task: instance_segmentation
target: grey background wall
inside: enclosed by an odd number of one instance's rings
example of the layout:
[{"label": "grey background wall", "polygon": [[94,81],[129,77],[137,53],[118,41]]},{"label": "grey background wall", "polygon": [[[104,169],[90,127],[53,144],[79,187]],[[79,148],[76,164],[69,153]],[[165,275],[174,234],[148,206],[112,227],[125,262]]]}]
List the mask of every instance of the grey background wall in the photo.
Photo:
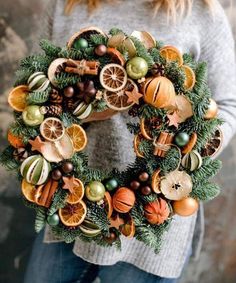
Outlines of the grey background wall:
[{"label": "grey background wall", "polygon": [[[192,262],[182,278],[181,282],[186,283],[232,283],[236,281],[236,178],[236,137],[221,156],[224,165],[223,169],[217,178],[223,189],[220,198],[205,205],[206,215],[206,231],[203,249],[201,253],[200,261],[196,262]],[[13,81],[13,74],[20,59],[25,56],[30,49],[35,37],[37,23],[43,12],[44,5],[48,0],[22,0],[8,1],[0,0],[0,118],[0,151],[6,144],[5,137],[7,127],[12,119],[10,110],[7,104],[7,96],[9,88]],[[0,283],[18,283],[22,282],[22,278],[30,250],[32,242],[35,236],[33,228],[33,212],[22,205],[20,197],[20,187],[13,175],[9,175],[4,169],[0,168],[0,279]],[[235,37],[236,35],[236,21],[235,19],[236,7],[232,11],[230,8],[230,0],[220,0],[225,8],[230,20]]]}]

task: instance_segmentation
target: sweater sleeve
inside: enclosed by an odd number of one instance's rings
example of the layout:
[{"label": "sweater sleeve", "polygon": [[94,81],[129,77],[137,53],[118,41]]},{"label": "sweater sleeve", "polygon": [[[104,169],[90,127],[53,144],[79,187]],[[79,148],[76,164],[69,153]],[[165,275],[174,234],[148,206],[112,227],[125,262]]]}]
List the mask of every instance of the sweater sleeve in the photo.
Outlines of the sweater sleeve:
[{"label": "sweater sleeve", "polygon": [[216,101],[219,107],[219,117],[225,121],[221,128],[223,133],[223,144],[221,151],[225,148],[235,133],[236,131],[236,69],[234,41],[231,28],[223,9],[217,1],[215,13],[212,18],[208,12],[208,17],[205,17],[204,26],[202,29],[201,44],[201,50],[200,61],[206,61],[208,64],[208,80],[212,93],[213,97]]}]

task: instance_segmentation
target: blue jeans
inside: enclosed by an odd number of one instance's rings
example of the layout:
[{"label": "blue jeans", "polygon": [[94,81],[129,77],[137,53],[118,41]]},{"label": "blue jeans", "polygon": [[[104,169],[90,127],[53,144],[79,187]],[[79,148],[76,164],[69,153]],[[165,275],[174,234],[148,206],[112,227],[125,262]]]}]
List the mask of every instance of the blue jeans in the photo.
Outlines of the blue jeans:
[{"label": "blue jeans", "polygon": [[37,237],[34,244],[33,249],[26,273],[24,283],[103,283],[149,283],[173,283],[177,282],[177,279],[162,278],[141,270],[130,264],[123,262],[118,262],[117,264],[110,266],[100,266],[86,262],[72,252],[73,244],[67,244],[62,242],[47,244],[43,243],[43,231]]}]

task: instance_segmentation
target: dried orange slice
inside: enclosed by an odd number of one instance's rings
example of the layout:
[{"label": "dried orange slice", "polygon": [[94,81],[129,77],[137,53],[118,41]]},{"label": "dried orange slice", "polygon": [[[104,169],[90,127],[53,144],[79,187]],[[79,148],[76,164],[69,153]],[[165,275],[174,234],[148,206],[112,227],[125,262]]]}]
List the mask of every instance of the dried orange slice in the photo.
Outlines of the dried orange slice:
[{"label": "dried orange slice", "polygon": [[153,191],[158,194],[161,193],[160,188],[160,180],[161,182],[160,173],[160,169],[158,169],[153,173],[152,177],[151,186]]},{"label": "dried orange slice", "polygon": [[79,151],[81,151],[86,147],[87,143],[87,137],[86,133],[82,127],[76,124],[71,124],[73,125],[66,129],[66,131],[67,133],[71,139],[73,143],[74,150],[78,152]]},{"label": "dried orange slice", "polygon": [[100,73],[100,82],[101,84],[105,89],[109,91],[116,92],[123,89],[125,86],[127,82],[127,74],[125,69],[121,66],[117,64],[115,64],[111,63],[113,64],[108,64],[105,66],[103,68]]},{"label": "dried orange slice", "polygon": [[193,88],[196,82],[196,79],[194,71],[188,66],[184,65],[183,64],[182,68],[185,74],[185,79],[184,86],[186,90],[189,90]]},{"label": "dried orange slice", "polygon": [[151,131],[151,128],[156,129],[160,128],[162,123],[161,119],[157,118],[158,117],[154,117],[150,119],[148,119],[142,118],[140,122],[140,129],[142,134],[146,139],[150,140],[154,139],[153,138]]},{"label": "dried orange slice", "polygon": [[73,189],[71,193],[71,190],[68,195],[66,200],[67,202],[67,203],[71,204],[75,204],[81,201],[84,195],[84,191],[85,191],[83,183],[79,179],[75,179],[76,183],[76,184]]},{"label": "dried orange slice", "polygon": [[31,202],[35,202],[35,196],[36,190],[34,185],[30,184],[24,179],[22,181],[21,187],[22,193],[27,200]]},{"label": "dried orange slice", "polygon": [[220,128],[218,127],[212,137],[208,141],[204,147],[201,151],[201,156],[203,157],[207,156],[212,157],[216,154],[218,153],[221,148],[223,141],[223,134]]},{"label": "dried orange slice", "polygon": [[127,237],[130,238],[134,237],[135,231],[135,226],[134,221],[132,217],[131,216],[128,222],[127,222],[123,225],[121,225],[119,229],[122,234]]},{"label": "dried orange slice", "polygon": [[181,66],[183,65],[183,59],[182,55],[178,49],[176,47],[172,46],[164,46],[160,51],[160,55],[166,59],[168,61],[166,62],[177,61],[180,67]]},{"label": "dried orange slice", "polygon": [[13,135],[11,131],[9,129],[8,133],[7,138],[9,142],[13,147],[18,148],[23,147],[25,146],[21,138],[21,137]]},{"label": "dried orange slice", "polygon": [[140,132],[139,134],[135,135],[133,144],[135,153],[137,156],[143,158],[144,156],[143,152],[140,151],[139,146],[141,142],[144,138]]},{"label": "dried orange slice", "polygon": [[122,66],[126,65],[125,64],[125,60],[123,56],[116,48],[108,47],[107,50],[107,54],[111,57],[112,61],[113,62]]},{"label": "dried orange slice", "polygon": [[62,222],[65,226],[74,227],[80,225],[84,220],[86,216],[87,209],[86,204],[82,201],[81,201],[76,204],[70,205],[72,204],[67,204],[64,208],[60,208],[59,211],[59,216]]},{"label": "dried orange slice", "polygon": [[128,102],[128,97],[125,92],[127,91],[131,91],[135,88],[138,92],[138,88],[136,84],[130,79],[128,79],[125,87],[121,90],[117,92],[116,92],[105,90],[104,94],[104,98],[109,108],[117,111],[121,111],[126,110],[135,104],[133,103],[135,102]]},{"label": "dried orange slice", "polygon": [[55,142],[56,141],[60,140],[63,136],[65,132],[65,129],[61,120],[57,118],[51,117],[49,117],[44,120],[40,126],[40,132],[41,134],[46,140]]},{"label": "dried orange slice", "polygon": [[113,211],[112,199],[110,194],[107,190],[105,193],[104,199],[105,205],[105,209],[107,212],[107,217],[108,219],[111,218]]},{"label": "dried orange slice", "polygon": [[21,112],[25,109],[27,105],[26,102],[26,98],[29,92],[28,86],[24,85],[20,85],[15,88],[9,93],[8,100],[9,105],[15,110]]},{"label": "dried orange slice", "polygon": [[190,152],[191,152],[195,145],[197,141],[197,134],[194,132],[193,132],[190,137],[189,141],[182,149],[182,154],[186,154]]}]

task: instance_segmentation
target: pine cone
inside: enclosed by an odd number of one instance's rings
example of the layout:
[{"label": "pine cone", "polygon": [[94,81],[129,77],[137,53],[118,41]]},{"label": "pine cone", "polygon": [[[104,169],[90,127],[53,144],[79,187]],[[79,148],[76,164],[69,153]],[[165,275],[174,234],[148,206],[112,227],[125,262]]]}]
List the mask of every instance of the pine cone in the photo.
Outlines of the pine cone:
[{"label": "pine cone", "polygon": [[133,107],[129,109],[128,114],[133,117],[137,117],[138,115],[138,111],[140,106],[135,104],[136,105],[131,106]]},{"label": "pine cone", "polygon": [[74,110],[74,102],[73,98],[67,98],[63,100],[64,107],[66,111],[70,111]]},{"label": "pine cone", "polygon": [[61,105],[60,104],[56,104],[54,105],[47,106],[45,107],[46,111],[46,114],[52,116],[60,116],[62,114],[63,110]]},{"label": "pine cone", "polygon": [[63,96],[55,89],[52,89],[52,92],[51,90],[49,100],[51,103],[60,104],[61,104],[63,100]]},{"label": "pine cone", "polygon": [[28,157],[28,153],[26,149],[22,147],[15,149],[13,153],[13,155],[14,159],[20,162],[22,162]]},{"label": "pine cone", "polygon": [[151,71],[152,75],[159,76],[164,76],[165,73],[165,69],[163,65],[161,64],[157,64],[157,63],[153,65],[151,69]]}]

